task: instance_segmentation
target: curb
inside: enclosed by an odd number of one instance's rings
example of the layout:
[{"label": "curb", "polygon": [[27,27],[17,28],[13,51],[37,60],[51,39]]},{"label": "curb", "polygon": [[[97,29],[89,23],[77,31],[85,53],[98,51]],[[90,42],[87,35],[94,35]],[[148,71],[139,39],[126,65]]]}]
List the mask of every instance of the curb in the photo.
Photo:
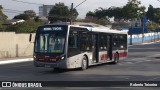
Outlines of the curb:
[{"label": "curb", "polygon": [[27,58],[23,59],[19,59],[7,60],[0,61],[0,65],[8,64],[15,63],[24,62],[33,61],[33,58]]}]

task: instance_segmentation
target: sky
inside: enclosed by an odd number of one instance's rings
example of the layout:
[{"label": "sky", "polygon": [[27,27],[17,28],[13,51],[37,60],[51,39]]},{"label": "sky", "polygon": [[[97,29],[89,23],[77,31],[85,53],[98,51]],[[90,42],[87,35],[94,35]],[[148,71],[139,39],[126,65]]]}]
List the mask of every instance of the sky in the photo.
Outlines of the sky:
[{"label": "sky", "polygon": [[[24,13],[20,11],[30,10],[34,10],[38,15],[39,9],[38,11],[40,5],[36,5],[36,4],[53,5],[56,3],[62,2],[66,5],[70,7],[71,5],[71,3],[73,3],[75,8],[78,4],[79,4],[85,0],[18,0],[16,1],[21,1],[33,3],[37,3],[35,4],[30,4],[18,2],[15,1],[17,0],[0,0],[0,5],[2,5],[2,6],[5,10],[8,9],[16,10],[16,11],[16,13],[12,13],[10,12],[12,11],[7,12],[3,12],[8,16],[8,19],[12,19],[15,15],[19,15],[20,13]],[[108,8],[112,6],[121,7],[127,4],[128,0],[86,0],[85,2],[76,8],[79,14],[78,18],[84,18],[87,12],[90,11],[94,11],[94,10],[99,8],[100,7],[104,8]],[[144,5],[147,9],[149,5],[150,4],[154,7],[156,7],[154,8],[160,7],[160,1],[156,0],[138,0],[141,1],[141,5]],[[19,11],[18,14],[17,11],[18,11]],[[14,11],[11,12],[15,12],[15,11]]]}]

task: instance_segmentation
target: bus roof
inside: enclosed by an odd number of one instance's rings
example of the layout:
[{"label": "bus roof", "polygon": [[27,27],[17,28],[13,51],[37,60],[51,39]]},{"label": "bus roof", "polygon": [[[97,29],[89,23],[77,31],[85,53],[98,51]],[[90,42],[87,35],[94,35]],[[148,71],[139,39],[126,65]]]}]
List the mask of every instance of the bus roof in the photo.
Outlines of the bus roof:
[{"label": "bus roof", "polygon": [[79,28],[77,27],[81,28],[85,28],[89,30],[88,31],[98,32],[111,33],[124,34],[128,34],[128,31],[123,31],[111,29],[107,27],[89,27],[85,26],[73,25],[68,25],[70,26]]},{"label": "bus roof", "polygon": [[103,26],[99,25],[100,26],[96,25],[97,26],[93,25],[95,26],[91,25],[90,26],[86,25],[75,25],[61,24],[49,24],[47,25],[43,25],[46,26],[50,26],[55,25],[53,26],[58,25],[63,25],[71,27],[79,28],[83,28],[89,31],[95,32],[99,32],[110,33],[125,34],[128,34],[128,31],[123,31],[111,29],[108,27]]}]

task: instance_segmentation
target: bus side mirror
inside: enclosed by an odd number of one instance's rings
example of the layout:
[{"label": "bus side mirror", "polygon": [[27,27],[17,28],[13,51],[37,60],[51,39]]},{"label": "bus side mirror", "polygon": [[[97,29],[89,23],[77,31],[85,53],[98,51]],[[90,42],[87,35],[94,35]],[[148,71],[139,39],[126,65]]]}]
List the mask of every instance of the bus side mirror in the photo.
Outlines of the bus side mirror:
[{"label": "bus side mirror", "polygon": [[32,34],[30,32],[29,41],[30,43],[32,40]]}]

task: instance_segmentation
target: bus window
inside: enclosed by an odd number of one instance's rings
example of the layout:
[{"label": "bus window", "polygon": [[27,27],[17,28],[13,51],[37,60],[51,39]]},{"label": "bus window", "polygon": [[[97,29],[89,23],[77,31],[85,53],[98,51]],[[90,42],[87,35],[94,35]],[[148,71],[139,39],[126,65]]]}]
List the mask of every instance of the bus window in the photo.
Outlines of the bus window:
[{"label": "bus window", "polygon": [[99,39],[99,51],[107,50],[107,43],[108,39],[107,41],[107,35],[103,34],[100,34]]},{"label": "bus window", "polygon": [[69,36],[69,48],[77,48],[77,35],[78,37],[77,32],[71,32]]},{"label": "bus window", "polygon": [[80,43],[81,42],[80,44],[82,52],[83,51],[90,51],[92,46],[92,38],[91,34],[90,34],[86,32],[81,32],[80,39],[81,39]]}]

